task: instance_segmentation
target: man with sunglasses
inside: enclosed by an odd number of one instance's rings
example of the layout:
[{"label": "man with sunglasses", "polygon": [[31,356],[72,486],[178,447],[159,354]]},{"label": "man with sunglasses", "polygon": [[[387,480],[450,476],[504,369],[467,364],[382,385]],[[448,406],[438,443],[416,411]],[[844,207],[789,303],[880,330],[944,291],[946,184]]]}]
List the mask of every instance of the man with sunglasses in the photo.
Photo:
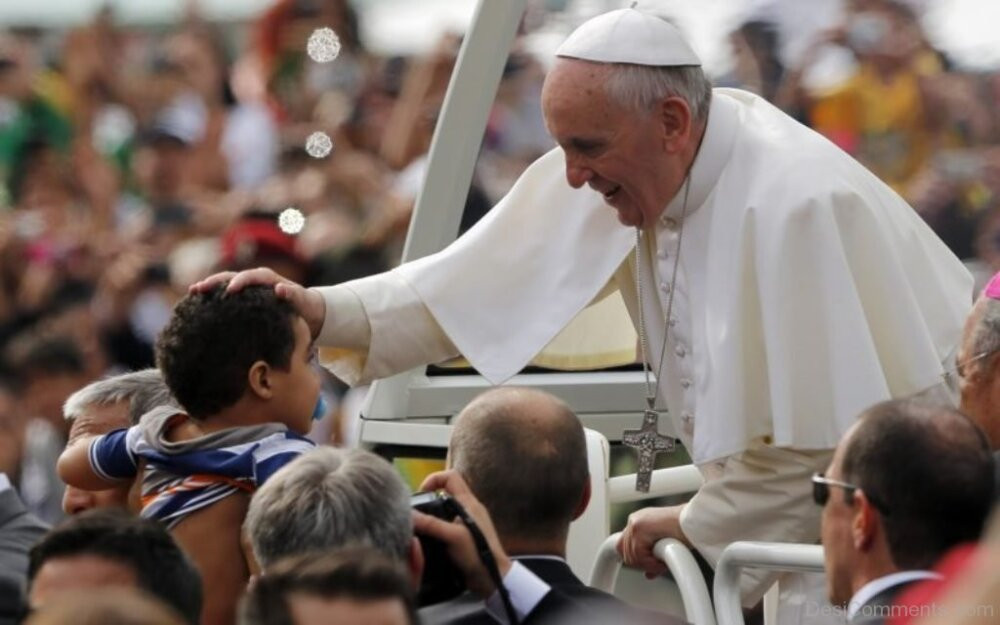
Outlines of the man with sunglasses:
[{"label": "man with sunglasses", "polygon": [[991,453],[985,437],[971,420],[953,408],[908,400],[890,400],[869,408],[839,443],[827,472],[813,476],[813,497],[822,508],[821,529],[829,598],[837,611],[845,609],[848,623],[869,625],[885,623],[894,614],[893,599],[910,584],[936,576],[929,571],[951,546],[978,540],[991,507],[994,477]]},{"label": "man with sunglasses", "polygon": [[960,394],[960,409],[966,414],[984,431],[994,452],[994,459],[997,465],[996,477],[998,485],[995,495],[1000,499],[1000,365],[1000,290],[1000,271],[991,279],[977,300],[966,322],[958,353],[951,383],[956,383]]}]

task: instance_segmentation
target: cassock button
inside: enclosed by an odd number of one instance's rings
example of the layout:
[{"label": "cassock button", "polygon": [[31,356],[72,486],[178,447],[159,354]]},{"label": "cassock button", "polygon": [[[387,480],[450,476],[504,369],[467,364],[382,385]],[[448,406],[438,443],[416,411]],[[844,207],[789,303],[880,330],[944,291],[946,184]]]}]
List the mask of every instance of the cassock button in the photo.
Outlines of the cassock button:
[{"label": "cassock button", "polygon": [[668,325],[671,327],[677,326],[676,325],[678,321],[677,317],[672,315],[668,321]]},{"label": "cassock button", "polygon": [[675,353],[677,356],[681,358],[685,357],[686,353],[687,353],[686,348],[682,345],[677,345],[675,349]]},{"label": "cassock button", "polygon": [[669,283],[661,282],[660,285],[661,290],[665,293],[670,293],[671,286]]},{"label": "cassock button", "polygon": [[680,381],[680,383],[681,387],[686,390],[690,388],[693,382],[689,379],[685,378]]},{"label": "cassock button", "polygon": [[678,224],[677,220],[671,217],[665,216],[662,220],[663,225],[667,228],[671,230],[675,230]]}]

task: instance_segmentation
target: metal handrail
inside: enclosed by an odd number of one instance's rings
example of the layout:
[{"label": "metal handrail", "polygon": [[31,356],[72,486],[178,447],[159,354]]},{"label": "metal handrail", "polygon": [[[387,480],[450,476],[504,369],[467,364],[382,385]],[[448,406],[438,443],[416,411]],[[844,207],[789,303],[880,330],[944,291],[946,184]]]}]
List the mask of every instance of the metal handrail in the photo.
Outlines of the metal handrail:
[{"label": "metal handrail", "polygon": [[715,610],[719,625],[744,625],[740,593],[739,578],[744,567],[783,571],[806,572],[824,572],[823,550],[821,546],[790,543],[781,543],[741,541],[732,543],[723,550],[716,567],[714,586]]},{"label": "metal handrail", "polygon": [[[689,549],[676,539],[666,538],[656,542],[653,551],[654,555],[665,564],[676,582],[684,607],[686,620],[696,625],[716,625],[712,602],[701,571]],[[622,534],[616,533],[608,537],[601,546],[590,575],[590,586],[608,592],[613,592],[616,579],[622,566],[622,561],[615,547]]]}]

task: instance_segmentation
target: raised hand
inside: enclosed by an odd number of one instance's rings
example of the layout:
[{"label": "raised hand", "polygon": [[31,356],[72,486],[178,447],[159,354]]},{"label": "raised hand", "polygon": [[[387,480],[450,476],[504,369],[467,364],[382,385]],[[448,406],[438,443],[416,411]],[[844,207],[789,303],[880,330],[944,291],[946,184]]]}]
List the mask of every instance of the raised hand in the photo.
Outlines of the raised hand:
[{"label": "raised hand", "polygon": [[189,293],[207,292],[227,282],[227,292],[236,292],[247,286],[254,285],[273,286],[278,297],[289,301],[306,322],[314,339],[320,333],[326,314],[326,304],[319,292],[304,287],[283,277],[272,270],[264,267],[237,272],[219,272],[189,286]]}]

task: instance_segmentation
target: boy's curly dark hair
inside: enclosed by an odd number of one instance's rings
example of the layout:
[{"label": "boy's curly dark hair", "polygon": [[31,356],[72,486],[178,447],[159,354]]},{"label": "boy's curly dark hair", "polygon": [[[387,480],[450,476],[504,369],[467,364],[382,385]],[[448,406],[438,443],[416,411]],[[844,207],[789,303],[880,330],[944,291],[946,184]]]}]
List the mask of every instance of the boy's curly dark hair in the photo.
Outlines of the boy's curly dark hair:
[{"label": "boy's curly dark hair", "polygon": [[287,371],[294,346],[293,321],[297,315],[291,304],[277,296],[271,286],[248,286],[235,293],[226,293],[224,284],[211,292],[190,294],[177,303],[169,322],[158,338],[156,346],[156,361],[170,390],[191,417],[204,419],[237,402],[247,389],[247,373],[254,362],[261,360],[274,367]]}]

